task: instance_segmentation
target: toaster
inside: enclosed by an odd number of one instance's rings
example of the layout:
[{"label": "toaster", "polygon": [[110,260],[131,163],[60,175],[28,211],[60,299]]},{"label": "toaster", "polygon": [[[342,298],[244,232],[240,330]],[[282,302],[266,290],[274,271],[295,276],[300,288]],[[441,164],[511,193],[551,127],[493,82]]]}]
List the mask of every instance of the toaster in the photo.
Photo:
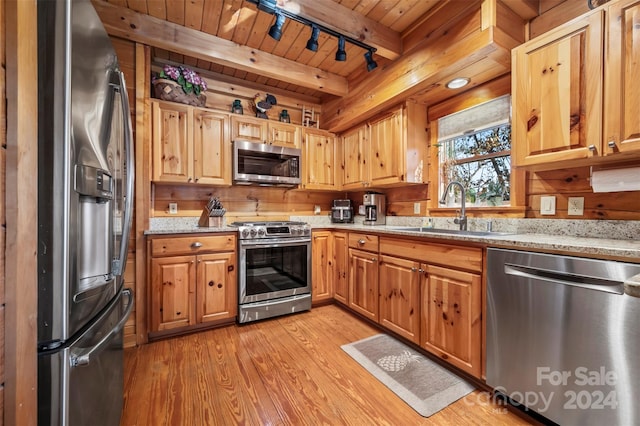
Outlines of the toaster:
[{"label": "toaster", "polygon": [[353,208],[351,204],[351,200],[345,199],[347,200],[334,200],[333,205],[331,209],[331,223],[353,223],[354,219]]}]

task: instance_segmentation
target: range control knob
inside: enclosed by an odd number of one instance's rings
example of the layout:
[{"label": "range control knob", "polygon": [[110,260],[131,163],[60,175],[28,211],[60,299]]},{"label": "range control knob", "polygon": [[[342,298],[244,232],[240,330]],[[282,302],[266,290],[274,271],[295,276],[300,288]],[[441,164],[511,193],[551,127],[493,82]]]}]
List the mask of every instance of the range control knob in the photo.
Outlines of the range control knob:
[{"label": "range control knob", "polygon": [[255,228],[251,228],[250,233],[251,237],[255,237],[257,233],[257,232]]},{"label": "range control knob", "polygon": [[249,234],[249,233],[248,229],[243,229],[241,232],[241,234],[243,238],[247,238]]},{"label": "range control knob", "polygon": [[309,228],[305,228],[304,231],[304,235],[306,236],[310,235],[311,232]]},{"label": "range control knob", "polygon": [[261,228],[259,228],[258,231],[258,236],[260,237],[264,237],[266,232],[265,233],[265,229]]}]

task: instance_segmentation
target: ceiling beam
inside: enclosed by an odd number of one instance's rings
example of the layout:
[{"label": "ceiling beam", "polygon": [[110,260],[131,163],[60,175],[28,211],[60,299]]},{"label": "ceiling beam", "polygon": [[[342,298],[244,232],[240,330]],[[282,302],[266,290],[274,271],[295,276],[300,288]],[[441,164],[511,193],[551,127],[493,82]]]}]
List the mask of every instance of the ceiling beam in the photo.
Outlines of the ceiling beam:
[{"label": "ceiling beam", "polygon": [[345,96],[348,92],[348,82],[344,77],[311,67],[248,47],[202,32],[136,12],[130,9],[111,5],[103,1],[94,1],[93,3],[108,33],[115,36],[178,53],[294,84],[338,96]]},{"label": "ceiling beam", "polygon": [[278,0],[278,7],[294,14],[312,21],[377,49],[376,54],[391,60],[397,59],[402,54],[402,40],[399,33],[332,0]]}]

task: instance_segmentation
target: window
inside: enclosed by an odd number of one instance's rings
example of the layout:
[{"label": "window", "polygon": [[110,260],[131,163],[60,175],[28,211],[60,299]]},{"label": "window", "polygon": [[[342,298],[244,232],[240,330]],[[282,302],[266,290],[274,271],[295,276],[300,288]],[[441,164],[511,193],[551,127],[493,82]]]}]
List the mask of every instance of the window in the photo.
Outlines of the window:
[{"label": "window", "polygon": [[[438,123],[439,193],[439,199],[450,181],[459,181],[466,188],[466,205],[470,207],[501,206],[510,206],[511,148],[510,101],[511,96],[507,95],[439,119]],[[457,186],[454,186],[455,196],[447,198],[455,205],[460,205],[460,196]]]}]

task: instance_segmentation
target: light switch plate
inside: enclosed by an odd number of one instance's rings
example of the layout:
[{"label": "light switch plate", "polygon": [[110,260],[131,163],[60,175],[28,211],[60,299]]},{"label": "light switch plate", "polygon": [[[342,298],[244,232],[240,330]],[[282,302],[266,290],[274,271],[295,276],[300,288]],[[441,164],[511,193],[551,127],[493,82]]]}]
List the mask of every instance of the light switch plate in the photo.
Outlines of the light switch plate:
[{"label": "light switch plate", "polygon": [[178,207],[177,203],[169,203],[169,214],[177,214],[178,212]]},{"label": "light switch plate", "polygon": [[420,204],[419,202],[415,202],[414,205],[414,214],[420,214]]},{"label": "light switch plate", "polygon": [[556,209],[556,196],[542,196],[540,202],[541,200],[540,209],[540,215],[555,215]]},{"label": "light switch plate", "polygon": [[568,197],[568,215],[582,216],[584,212],[584,197]]}]

